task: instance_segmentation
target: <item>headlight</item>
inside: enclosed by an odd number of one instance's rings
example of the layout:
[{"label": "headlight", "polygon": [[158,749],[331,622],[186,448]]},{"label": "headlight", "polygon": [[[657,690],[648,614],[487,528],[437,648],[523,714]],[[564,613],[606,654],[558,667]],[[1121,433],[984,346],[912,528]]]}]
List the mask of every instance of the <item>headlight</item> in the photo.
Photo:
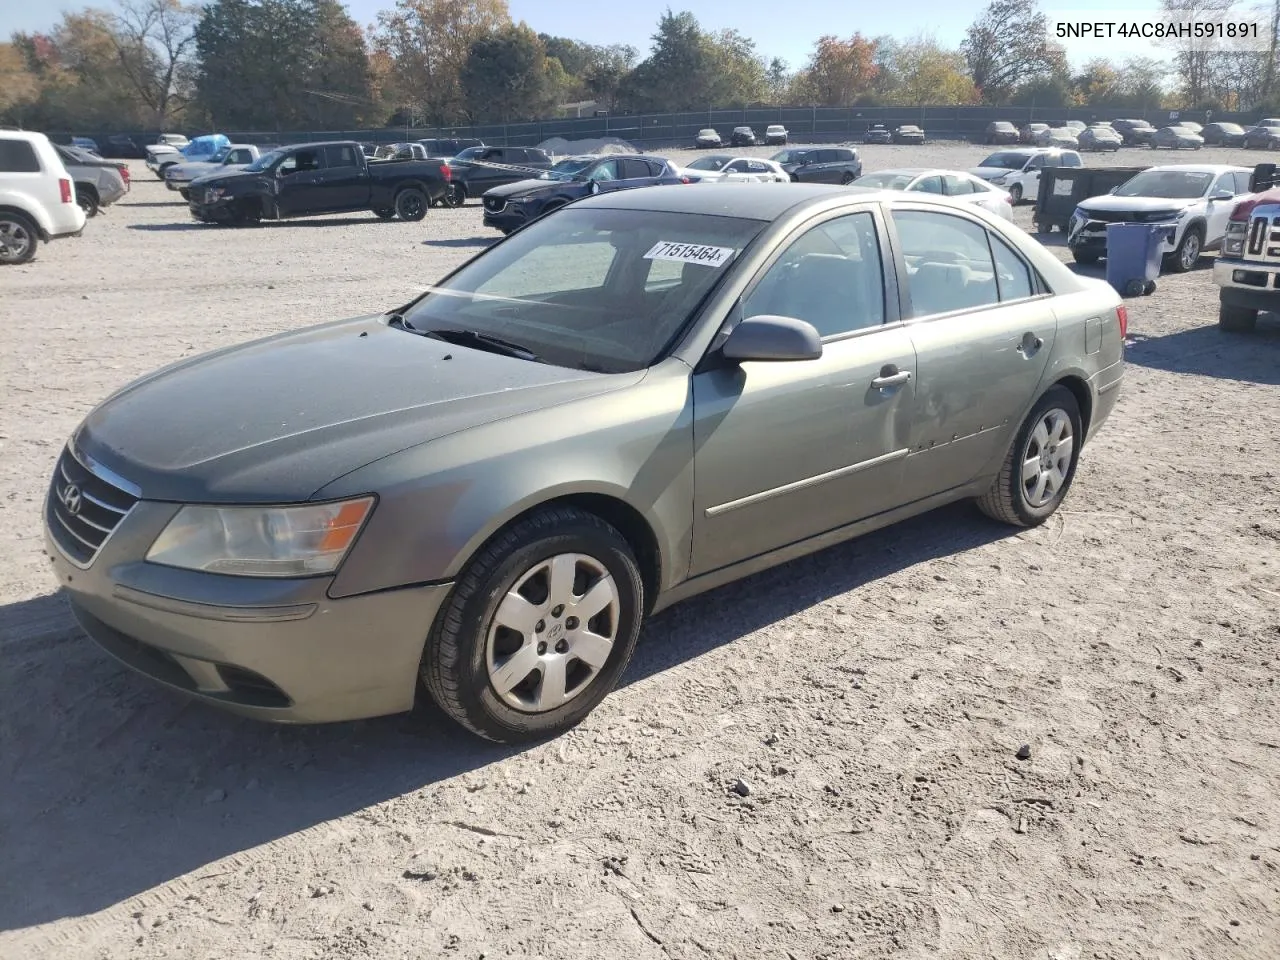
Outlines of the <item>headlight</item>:
[{"label": "headlight", "polygon": [[373,497],[334,503],[275,507],[223,507],[190,505],[182,507],[153,543],[145,558],[152,563],[207,572],[250,577],[303,577],[334,572],[345,556],[373,506]]},{"label": "headlight", "polygon": [[215,202],[225,197],[227,193],[227,189],[223,187],[211,187],[206,190],[206,202]]},{"label": "headlight", "polygon": [[1002,185],[1006,183],[1008,179],[1008,175],[1001,175],[990,179],[988,182],[994,184],[998,185]]},{"label": "headlight", "polygon": [[1230,221],[1227,226],[1222,248],[1223,256],[1234,257],[1242,257],[1244,242],[1247,233],[1248,225],[1245,221]]}]

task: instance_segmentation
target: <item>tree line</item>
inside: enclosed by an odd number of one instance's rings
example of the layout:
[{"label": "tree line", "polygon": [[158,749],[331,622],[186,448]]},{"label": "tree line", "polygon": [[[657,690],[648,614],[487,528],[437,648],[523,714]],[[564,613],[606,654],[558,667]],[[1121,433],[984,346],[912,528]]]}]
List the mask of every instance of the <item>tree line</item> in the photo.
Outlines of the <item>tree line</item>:
[{"label": "tree line", "polygon": [[[397,0],[364,30],[339,0],[119,0],[114,8],[68,12],[46,33],[16,33],[0,47],[0,121],[37,129],[102,131],[152,129],[298,130],[514,122],[558,115],[565,105],[586,103],[614,112],[668,112],[756,106],[933,106],[983,104],[1017,107],[1099,106],[1137,110],[1167,107],[1280,112],[1280,0],[1272,0],[1269,51],[1172,49],[1172,59],[1136,58],[1119,63],[1097,58],[1073,71],[1062,50],[1048,43],[1039,0],[992,0],[953,50],[924,35],[909,38],[825,35],[817,38],[806,62],[797,66],[761,55],[753,39],[736,30],[706,30],[691,13],[668,10],[660,16],[647,57],[626,44],[600,46],[538,32],[511,19],[505,0]],[[1233,0],[1161,0],[1171,15],[1233,11]]]}]

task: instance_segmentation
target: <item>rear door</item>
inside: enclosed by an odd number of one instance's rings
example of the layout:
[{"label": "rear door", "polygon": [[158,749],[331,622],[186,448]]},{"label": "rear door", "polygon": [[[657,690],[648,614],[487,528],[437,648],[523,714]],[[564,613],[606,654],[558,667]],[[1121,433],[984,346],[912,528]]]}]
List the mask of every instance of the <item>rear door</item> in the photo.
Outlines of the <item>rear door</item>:
[{"label": "rear door", "polygon": [[976,220],[963,214],[901,205],[889,216],[897,237],[899,286],[903,293],[902,311],[917,358],[917,405],[904,479],[904,492],[912,500],[946,491],[971,481],[1004,452],[1042,380],[1058,327],[1050,294],[1034,270],[1007,243]]},{"label": "rear door", "polygon": [[367,174],[359,156],[357,146],[346,144],[337,144],[324,147],[325,166],[317,178],[324,193],[325,210],[344,211],[364,209],[370,205],[370,186]]}]

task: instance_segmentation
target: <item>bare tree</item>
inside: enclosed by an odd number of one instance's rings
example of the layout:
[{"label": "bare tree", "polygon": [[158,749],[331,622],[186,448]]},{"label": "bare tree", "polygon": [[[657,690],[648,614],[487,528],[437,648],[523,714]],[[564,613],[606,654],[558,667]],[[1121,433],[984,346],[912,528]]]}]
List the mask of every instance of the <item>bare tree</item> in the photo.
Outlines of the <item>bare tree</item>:
[{"label": "bare tree", "polygon": [[117,59],[140,99],[153,114],[158,125],[164,128],[173,110],[186,102],[191,60],[195,47],[195,28],[201,15],[198,6],[184,4],[179,0],[120,0],[119,11],[111,20]]}]

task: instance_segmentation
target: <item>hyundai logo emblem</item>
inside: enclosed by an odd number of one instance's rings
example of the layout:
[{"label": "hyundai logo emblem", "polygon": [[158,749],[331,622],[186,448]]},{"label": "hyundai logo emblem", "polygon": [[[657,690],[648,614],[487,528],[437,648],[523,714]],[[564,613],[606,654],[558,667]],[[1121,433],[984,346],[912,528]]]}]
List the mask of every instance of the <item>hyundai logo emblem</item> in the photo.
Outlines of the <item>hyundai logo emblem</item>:
[{"label": "hyundai logo emblem", "polygon": [[75,483],[69,483],[63,489],[60,494],[60,499],[66,509],[71,516],[77,516],[82,508],[83,498],[80,488]]}]

